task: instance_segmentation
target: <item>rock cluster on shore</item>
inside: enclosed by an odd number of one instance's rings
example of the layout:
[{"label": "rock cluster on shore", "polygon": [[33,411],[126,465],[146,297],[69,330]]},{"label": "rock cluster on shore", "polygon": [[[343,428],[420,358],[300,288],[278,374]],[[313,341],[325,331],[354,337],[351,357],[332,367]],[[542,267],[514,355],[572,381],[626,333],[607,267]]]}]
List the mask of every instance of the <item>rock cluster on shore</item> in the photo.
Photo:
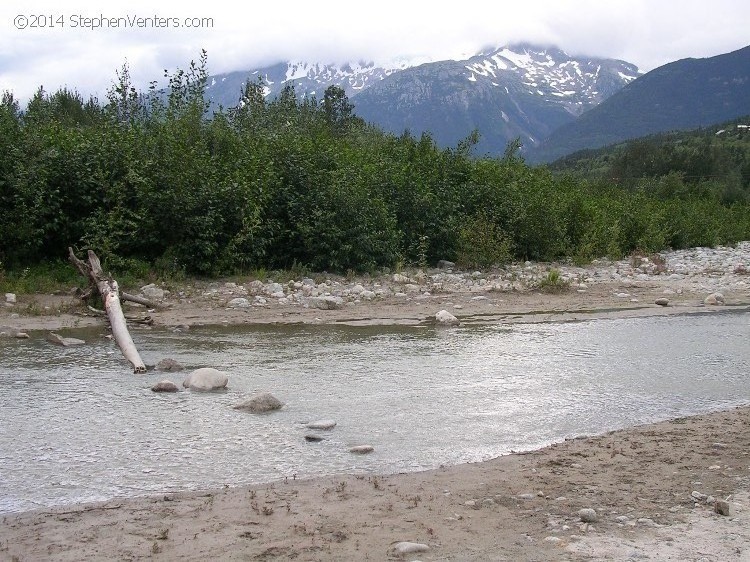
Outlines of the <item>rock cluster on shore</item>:
[{"label": "rock cluster on shore", "polygon": [[[454,263],[441,261],[442,268],[351,280],[324,275],[316,281],[311,278],[291,279],[284,283],[255,281],[244,283],[212,283],[203,292],[202,297],[222,301],[227,308],[267,307],[272,305],[291,306],[324,310],[333,310],[376,300],[415,301],[429,302],[431,298],[453,293],[467,293],[477,300],[487,298],[486,293],[497,293],[533,290],[554,269],[559,270],[561,283],[584,295],[592,286],[603,283],[619,283],[623,284],[656,281],[666,284],[665,296],[654,304],[667,307],[669,295],[688,292],[704,294],[707,304],[724,304],[724,294],[750,290],[750,242],[743,242],[734,247],[700,248],[648,255],[635,255],[619,261],[595,260],[586,266],[525,262],[512,264],[487,272],[454,270]],[[626,300],[635,300],[628,292],[622,291],[614,295]],[[455,303],[454,308],[460,311],[461,305]]]}]

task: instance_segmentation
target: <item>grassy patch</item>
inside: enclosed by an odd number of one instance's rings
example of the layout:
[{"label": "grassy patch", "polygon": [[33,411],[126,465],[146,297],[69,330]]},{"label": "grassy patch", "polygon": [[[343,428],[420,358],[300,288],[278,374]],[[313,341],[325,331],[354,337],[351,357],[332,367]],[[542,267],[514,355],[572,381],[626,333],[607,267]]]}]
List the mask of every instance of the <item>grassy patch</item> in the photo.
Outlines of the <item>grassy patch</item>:
[{"label": "grassy patch", "polygon": [[561,277],[560,271],[556,269],[551,269],[543,279],[542,279],[536,284],[535,289],[545,293],[560,293],[568,291],[570,287],[570,283]]}]

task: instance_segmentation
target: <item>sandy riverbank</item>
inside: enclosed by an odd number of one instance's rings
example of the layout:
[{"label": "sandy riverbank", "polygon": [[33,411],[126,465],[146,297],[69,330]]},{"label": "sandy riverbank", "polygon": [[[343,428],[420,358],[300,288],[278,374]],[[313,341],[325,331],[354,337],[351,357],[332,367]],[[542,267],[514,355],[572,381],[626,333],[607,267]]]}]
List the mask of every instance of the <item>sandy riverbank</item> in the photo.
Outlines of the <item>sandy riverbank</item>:
[{"label": "sandy riverbank", "polygon": [[[423,473],[370,476],[345,475],[306,481],[287,481],[251,487],[107,502],[5,516],[0,519],[0,561],[11,560],[405,560],[750,560],[750,407],[572,440],[537,451]],[[448,309],[465,324],[582,320],[592,318],[750,310],[750,243],[731,248],[665,253],[663,263],[640,259],[595,263],[583,268],[554,264],[520,264],[495,272],[412,271],[375,278],[318,277],[314,279],[236,280],[167,287],[153,313],[133,306],[131,312],[151,315],[155,327],[174,328],[213,324],[278,323],[415,324],[433,322],[437,310]],[[0,310],[0,324],[31,332],[104,324],[102,318],[86,315],[72,297],[63,295],[17,295],[17,302]],[[533,288],[553,266],[570,285],[566,291],[549,294]],[[393,548],[402,540],[428,546],[428,551],[399,555]],[[719,515],[701,494],[728,501],[729,515]],[[577,513],[586,507],[596,510],[596,521],[583,523]],[[333,309],[318,309],[315,298],[335,299]],[[722,294],[724,306],[705,304],[707,295]],[[667,298],[667,307],[655,302]]]},{"label": "sandy riverbank", "polygon": [[[4,516],[0,525],[0,560],[308,560],[335,561],[400,559],[453,561],[612,560],[679,560],[742,561],[750,559],[750,407],[670,421],[557,444],[538,451],[422,473],[380,476],[341,476],[302,481],[287,480],[266,485],[107,502]],[[393,550],[402,540],[426,546],[430,550],[400,556]],[[729,515],[717,514],[707,496],[727,501]],[[582,523],[579,510],[594,508],[597,520]]]}]

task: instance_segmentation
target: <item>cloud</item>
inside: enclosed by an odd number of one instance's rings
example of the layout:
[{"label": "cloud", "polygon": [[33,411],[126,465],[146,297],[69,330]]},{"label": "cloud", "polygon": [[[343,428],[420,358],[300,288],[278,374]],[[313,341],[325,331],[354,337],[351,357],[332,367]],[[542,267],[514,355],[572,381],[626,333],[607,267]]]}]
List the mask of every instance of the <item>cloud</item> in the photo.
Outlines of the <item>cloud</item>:
[{"label": "cloud", "polygon": [[[50,91],[64,85],[102,97],[115,78],[115,72],[127,59],[135,82],[144,89],[151,80],[162,80],[164,69],[184,68],[206,48],[209,54],[209,71],[216,73],[247,69],[291,59],[339,62],[362,60],[384,62],[400,58],[456,58],[472,54],[489,45],[498,46],[523,41],[558,46],[571,53],[624,59],[648,70],[679,58],[713,56],[747,45],[746,21],[750,21],[750,5],[743,0],[685,1],[678,4],[633,0],[528,0],[524,3],[434,2],[383,0],[377,3],[345,2],[314,3],[307,0],[238,4],[220,0],[204,3],[132,0],[126,4],[112,5],[83,0],[64,3],[43,0],[34,2],[34,8],[0,5],[0,90],[10,89],[25,100],[42,84]],[[75,18],[117,17],[166,18],[184,22],[186,18],[206,18],[203,29],[147,26],[129,26],[95,30],[71,26]],[[55,28],[15,29],[13,20],[18,14],[30,17],[47,14],[66,24]]]}]

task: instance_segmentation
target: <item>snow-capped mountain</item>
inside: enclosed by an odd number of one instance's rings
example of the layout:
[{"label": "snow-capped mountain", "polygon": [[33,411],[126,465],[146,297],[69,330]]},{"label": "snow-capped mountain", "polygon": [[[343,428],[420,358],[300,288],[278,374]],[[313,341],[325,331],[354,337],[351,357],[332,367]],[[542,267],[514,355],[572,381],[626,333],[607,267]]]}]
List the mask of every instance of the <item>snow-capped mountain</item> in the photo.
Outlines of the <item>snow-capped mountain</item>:
[{"label": "snow-capped mountain", "polygon": [[472,82],[487,81],[495,87],[508,89],[508,81],[515,82],[517,77],[521,79],[520,86],[530,95],[564,106],[570,113],[577,115],[607,98],[639,75],[638,67],[621,61],[606,59],[575,58],[556,48],[541,49],[530,45],[521,44],[513,47],[503,47],[486,54],[480,54],[468,60],[464,66],[469,72],[467,79]]},{"label": "snow-capped mountain", "polygon": [[595,106],[636,78],[639,73],[635,66],[622,61],[571,56],[556,48],[541,48],[527,45],[498,48],[462,61],[442,61],[405,69],[391,75],[357,94],[352,100],[357,114],[396,134],[409,129],[415,136],[428,131],[441,146],[454,146],[476,128],[480,133],[480,142],[476,149],[477,154],[501,155],[510,141],[519,138],[525,149],[534,147],[557,128],[572,121],[583,112]]},{"label": "snow-capped mountain", "polygon": [[296,94],[300,97],[311,96],[322,98],[325,89],[331,85],[342,87],[350,98],[375,83],[394,73],[427,61],[423,60],[403,60],[384,65],[377,65],[373,62],[351,62],[340,64],[298,61],[286,62],[250,71],[233,72],[212,77],[209,81],[207,93],[212,103],[226,107],[233,107],[237,102],[247,80],[255,81],[261,78],[266,96],[275,97],[286,85],[294,85]]},{"label": "snow-capped mountain", "polygon": [[664,131],[687,130],[722,122],[750,114],[750,45],[735,51],[707,58],[679,60],[654,69],[619,91],[576,120],[555,131],[529,155],[533,162],[548,162],[582,149],[592,149]]},{"label": "snow-capped mountain", "polygon": [[235,106],[245,81],[261,79],[267,96],[276,96],[284,86],[293,84],[297,95],[322,97],[326,88],[333,84],[343,87],[355,107],[356,114],[388,131],[399,134],[406,130],[416,135],[428,131],[441,146],[453,146],[477,128],[481,134],[479,153],[501,154],[510,140],[519,138],[526,147],[535,146],[555,129],[571,121],[619,90],[638,76],[640,72],[634,65],[618,60],[571,56],[559,49],[520,44],[493,49],[462,60],[426,61],[402,61],[388,65],[359,62],[339,65],[303,62],[287,62],[250,71],[219,75],[210,79],[207,94],[215,105]]}]

